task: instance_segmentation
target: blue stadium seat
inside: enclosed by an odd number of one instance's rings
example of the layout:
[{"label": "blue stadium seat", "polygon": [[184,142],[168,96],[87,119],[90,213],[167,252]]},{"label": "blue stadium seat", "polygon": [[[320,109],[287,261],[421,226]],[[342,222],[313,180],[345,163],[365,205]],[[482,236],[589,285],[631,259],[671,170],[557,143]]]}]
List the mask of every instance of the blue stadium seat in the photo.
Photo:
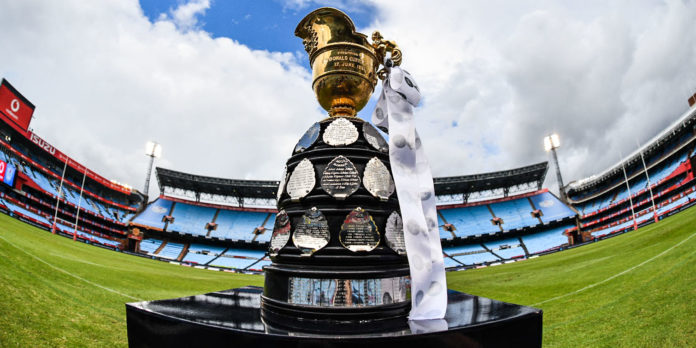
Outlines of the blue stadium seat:
[{"label": "blue stadium seat", "polygon": [[615,226],[607,227],[603,229],[595,231],[591,233],[594,236],[599,236],[606,235],[611,233],[620,231],[628,229],[631,229],[633,225],[633,221],[634,220],[630,219],[628,220]]},{"label": "blue stadium seat", "polygon": [[[118,243],[114,241],[82,231],[78,230],[77,233],[78,237],[95,242],[96,242],[103,245],[110,246],[115,248],[118,247]],[[74,231],[74,228],[68,228],[71,233]]]},{"label": "blue stadium seat", "polygon": [[445,256],[444,255],[443,261],[444,259],[444,264],[445,268],[448,268],[462,266],[459,262],[456,261],[449,257]]},{"label": "blue stadium seat", "polygon": [[689,196],[685,196],[680,198],[657,209],[659,215],[663,214],[688,202],[689,200]]},{"label": "blue stadium seat", "polygon": [[522,240],[527,249],[530,254],[534,254],[555,248],[568,243],[568,237],[563,234],[565,230],[574,226],[572,223],[541,232],[529,235],[523,236]]},{"label": "blue stadium seat", "polygon": [[176,259],[181,253],[184,247],[184,244],[169,242],[164,246],[164,247],[156,256],[169,259]]},{"label": "blue stadium seat", "polygon": [[29,166],[25,166],[26,171],[28,171],[29,176],[31,176],[35,183],[41,188],[45,191],[55,196],[58,196],[58,185],[54,186],[53,181],[47,177],[42,173],[38,170],[35,170]]},{"label": "blue stadium seat", "polygon": [[452,234],[452,233],[449,232],[444,230],[443,225],[445,224],[440,215],[441,214],[437,214],[439,230],[440,239],[443,240],[450,240],[454,238]]},{"label": "blue stadium seat", "polygon": [[165,224],[162,220],[164,216],[168,214],[171,208],[173,202],[162,198],[158,198],[158,199],[149,204],[144,211],[141,212],[132,222],[141,225],[150,226],[159,229],[163,229]]},{"label": "blue stadium seat", "polygon": [[[260,243],[265,243],[270,242],[270,240],[272,236],[272,228],[267,228],[264,232],[258,235],[257,236],[255,240]],[[271,220],[271,217],[269,217],[269,223],[266,224],[267,226],[272,227],[274,223],[274,220]]]},{"label": "blue stadium seat", "polygon": [[154,255],[154,252],[159,248],[162,243],[162,241],[157,239],[153,239],[148,238],[144,239],[140,242],[140,251],[143,252],[147,253],[149,255]]},{"label": "blue stadium seat", "polygon": [[195,235],[205,236],[207,233],[205,226],[213,220],[217,209],[213,208],[182,203],[178,202],[174,207],[172,214],[174,221],[167,226],[167,231],[173,231]]},{"label": "blue stadium seat", "polygon": [[206,264],[224,252],[226,248],[225,247],[209,245],[199,244],[191,244],[186,255],[185,256],[182,261],[194,263],[204,265]]},{"label": "blue stadium seat", "polygon": [[493,253],[498,255],[504,259],[510,259],[521,256],[525,256],[524,250],[521,246],[520,241],[516,238],[508,238],[506,239],[484,243],[485,246],[490,249]]},{"label": "blue stadium seat", "polygon": [[492,216],[486,205],[480,205],[478,206],[474,206],[445,209],[441,209],[440,212],[449,223],[455,226],[456,229],[455,234],[459,237],[463,237],[488,234],[500,232],[499,227],[491,223]]},{"label": "blue stadium seat", "polygon": [[47,223],[48,224],[53,224],[51,223],[53,222],[49,223],[48,219],[44,217],[17,205],[14,204],[6,200],[2,200],[2,201],[6,207],[12,211],[12,212],[21,214],[25,216],[33,219],[39,222]]},{"label": "blue stadium seat", "polygon": [[541,218],[544,223],[561,220],[576,215],[574,211],[567,206],[552,194],[548,192],[546,192],[532,196],[530,198],[536,208],[542,211],[542,215]]},{"label": "blue stadium seat", "polygon": [[[479,244],[474,244],[470,245],[451,247],[445,247],[443,251],[444,252],[460,262],[466,265],[483,264],[481,263],[499,261],[500,259],[486,250]],[[472,254],[454,256],[461,253],[474,253]]]},{"label": "blue stadium seat", "polygon": [[534,226],[539,224],[539,220],[535,218],[531,215],[532,207],[527,199],[528,198],[521,198],[489,204],[495,216],[503,219],[503,228],[507,231],[520,229],[529,226]]},{"label": "blue stadium seat", "polygon": [[265,256],[265,252],[253,250],[235,249],[229,249],[224,253],[210,263],[211,266],[224,267],[228,268],[243,269]]},{"label": "blue stadium seat", "polygon": [[681,163],[683,161],[686,159],[686,152],[684,154],[670,161],[664,166],[660,166],[656,169],[654,173],[650,173],[651,175],[651,183],[657,183],[664,179],[674,172]]},{"label": "blue stadium seat", "polygon": [[254,237],[253,230],[262,225],[268,214],[263,212],[254,212],[230,210],[220,210],[220,211],[216,220],[217,225],[217,229],[211,232],[210,236],[225,239],[244,241],[252,241]]}]

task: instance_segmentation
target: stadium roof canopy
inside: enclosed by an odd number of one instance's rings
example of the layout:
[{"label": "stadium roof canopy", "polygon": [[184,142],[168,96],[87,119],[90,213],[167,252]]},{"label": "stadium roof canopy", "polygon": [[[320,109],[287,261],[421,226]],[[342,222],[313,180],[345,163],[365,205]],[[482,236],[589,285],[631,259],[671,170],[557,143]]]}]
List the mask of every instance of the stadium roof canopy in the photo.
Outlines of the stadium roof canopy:
[{"label": "stadium roof canopy", "polygon": [[246,197],[275,199],[279,181],[247,180],[230,179],[211,177],[180,172],[168,169],[157,167],[156,171],[160,192],[165,192],[165,187],[176,189],[181,189],[193,192],[236,197]]},{"label": "stadium roof canopy", "polygon": [[[482,197],[498,194],[507,197],[509,193],[513,193],[532,190],[539,190],[544,182],[548,168],[548,162],[542,162],[529,166],[487,173],[469,175],[434,178],[435,186],[435,194],[446,200],[458,199],[466,201],[472,193],[477,193]],[[236,202],[243,202],[247,198],[271,200],[275,200],[279,182],[264,180],[244,180],[217,178],[174,171],[174,170],[157,167],[157,180],[161,192],[182,195],[192,199],[199,200],[203,196],[215,196],[218,200],[223,196],[237,198]]]},{"label": "stadium roof canopy", "polygon": [[436,195],[446,195],[465,194],[484,191],[491,191],[499,189],[504,190],[506,197],[508,189],[520,186],[532,187],[536,189],[541,189],[548,170],[548,162],[542,162],[536,164],[507,170],[462,176],[444,177],[434,178],[434,182]]},{"label": "stadium roof canopy", "polygon": [[[548,162],[543,162],[533,165],[501,171],[463,176],[444,177],[434,178],[436,195],[467,195],[474,192],[501,190],[507,195],[508,189],[523,186],[528,188],[541,189],[548,169]],[[200,194],[206,194],[236,197],[275,199],[279,181],[247,180],[227,179],[190,174],[163,168],[157,167],[156,171],[160,192],[166,192],[165,188],[183,190]]]},{"label": "stadium roof canopy", "polygon": [[[570,194],[582,191],[604,185],[606,182],[610,182],[618,176],[622,178],[624,165],[627,171],[632,166],[640,163],[642,167],[641,152],[646,159],[656,153],[662,152],[666,145],[672,143],[676,140],[681,138],[685,133],[689,133],[693,136],[696,131],[696,108],[692,107],[669,126],[632,153],[600,173],[580,180],[574,181],[567,185],[566,191]],[[684,141],[683,144],[689,143]]]}]

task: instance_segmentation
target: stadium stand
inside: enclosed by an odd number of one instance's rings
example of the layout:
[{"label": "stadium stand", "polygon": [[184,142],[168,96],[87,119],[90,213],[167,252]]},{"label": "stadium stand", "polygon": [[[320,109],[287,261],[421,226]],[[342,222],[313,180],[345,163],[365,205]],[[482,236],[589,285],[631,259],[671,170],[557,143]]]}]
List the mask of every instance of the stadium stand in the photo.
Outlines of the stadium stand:
[{"label": "stadium stand", "polygon": [[577,214],[555,196],[547,191],[530,197],[529,198],[534,206],[542,212],[540,217],[543,223],[548,223],[556,221],[560,221],[576,215]]},{"label": "stadium stand", "polygon": [[136,225],[163,230],[165,223],[163,219],[168,215],[172,207],[173,203],[172,201],[160,198],[152,202],[139,214],[131,221],[131,225]]},{"label": "stadium stand", "polygon": [[500,258],[496,256],[489,251],[485,249],[479,244],[475,244],[473,245],[468,245],[452,247],[445,247],[443,250],[444,253],[464,265],[472,265],[488,263],[500,261]]},{"label": "stadium stand", "polygon": [[568,237],[562,233],[568,229],[573,227],[574,225],[570,224],[566,224],[548,230],[530,235],[522,236],[522,241],[530,255],[541,253],[556,249],[563,245],[568,244]]},{"label": "stadium stand", "polygon": [[484,243],[484,246],[488,249],[494,254],[498,256],[502,259],[511,259],[516,258],[525,257],[525,253],[518,238],[507,238],[509,239],[496,240],[498,241]]},{"label": "stadium stand", "polygon": [[204,236],[207,234],[206,225],[211,222],[212,222],[216,214],[217,209],[178,202],[175,204],[171,215],[175,218],[166,228],[169,231],[174,231],[182,233],[188,233],[194,235],[199,235]]},{"label": "stadium stand", "polygon": [[[440,217],[440,235],[443,240],[452,239],[445,229],[445,224],[453,225],[455,236],[459,238],[477,237],[499,233],[532,228],[536,226],[564,220],[570,218],[574,218],[577,214],[555,196],[546,190],[541,190],[534,193],[488,201],[488,204],[477,202],[465,205],[443,206],[439,208]],[[492,223],[495,217],[501,218],[503,222],[500,227]],[[539,218],[532,215],[535,210],[539,210]]]},{"label": "stadium stand", "polygon": [[[138,194],[123,194],[88,177],[81,195],[81,173],[68,165],[65,178],[61,180],[64,163],[46,153],[32,141],[17,136],[20,140],[11,145],[0,141],[0,158],[14,162],[24,175],[18,189],[26,193],[20,205],[17,196],[12,201],[2,200],[0,204],[15,215],[50,228],[57,198],[59,204],[56,231],[70,237],[75,231],[74,222],[80,212],[76,237],[87,242],[118,248],[123,244],[113,239],[116,233],[121,239],[127,232],[130,237],[127,248],[155,258],[208,267],[259,271],[271,261],[258,247],[269,244],[273,222],[277,181],[232,180],[199,176],[157,168],[157,175],[161,196],[150,203],[139,205]],[[554,197],[540,188],[548,168],[546,162],[512,170],[468,176],[437,178],[435,182],[439,198],[450,204],[440,208],[441,237],[456,244],[463,239],[476,243],[479,238],[522,229],[531,234],[545,224],[574,216]],[[450,248],[456,255],[446,258],[448,267],[496,262],[509,256],[507,250],[499,257],[478,243],[473,245],[478,253],[462,253],[461,245]],[[540,210],[544,221],[533,215],[534,209]],[[543,206],[548,199],[559,206]],[[502,220],[497,224],[492,223],[496,216]],[[32,209],[22,208],[22,204],[30,204]],[[443,228],[447,224],[452,226],[451,232]],[[452,202],[453,197],[459,197],[460,203]],[[128,223],[126,233],[124,223]]]},{"label": "stadium stand", "polygon": [[219,246],[199,244],[191,244],[186,255],[182,261],[195,264],[206,265],[211,261],[220,255],[223,254],[226,249],[225,247]]},{"label": "stadium stand", "polygon": [[21,217],[27,218],[34,222],[44,224],[48,226],[49,222],[46,216],[38,214],[37,212],[32,211],[13,203],[8,200],[3,200],[3,205],[7,207],[12,213]]},{"label": "stadium stand", "polygon": [[[696,109],[690,109],[670,126],[633,153],[598,175],[570,183],[567,188],[569,201],[581,213],[580,222],[584,232],[583,240],[603,237],[629,231],[641,225],[652,223],[694,204],[690,198],[694,181],[693,168],[696,145]],[[657,214],[652,210],[655,204]]]},{"label": "stadium stand", "polygon": [[440,213],[448,223],[452,224],[456,228],[455,235],[460,238],[463,237],[490,234],[500,232],[500,228],[492,223],[493,216],[487,206],[482,205],[463,207],[444,209],[440,209]]},{"label": "stadium stand", "polygon": [[[127,247],[123,237],[129,233],[123,219],[131,217],[147,200],[140,193],[125,186],[108,180],[76,162],[31,131],[21,131],[4,122],[0,122],[0,160],[16,165],[17,171],[12,186],[0,184],[0,194],[2,205],[8,213],[24,221],[61,235],[88,243],[120,249]],[[57,222],[54,226],[54,215]]]},{"label": "stadium stand", "polygon": [[[157,177],[161,192],[172,195],[162,195],[134,217],[130,223],[132,227],[142,228],[151,232],[162,231],[162,238],[174,238],[166,232],[175,232],[181,235],[189,235],[207,244],[211,240],[217,240],[223,243],[236,243],[240,245],[249,244],[266,244],[270,242],[271,233],[264,225],[272,226],[275,210],[271,207],[275,202],[275,191],[279,182],[269,182],[223,179],[192,175],[161,168],[156,168]],[[250,208],[239,205],[248,202],[265,206],[265,208]],[[181,192],[185,193],[183,198],[175,196]],[[200,198],[208,198],[209,202],[203,202]],[[229,205],[230,201],[237,203],[237,205]]]},{"label": "stadium stand", "polygon": [[154,255],[157,250],[158,250],[162,243],[162,241],[160,240],[149,238],[145,238],[147,239],[143,239],[140,243],[140,251],[145,253],[149,255]]},{"label": "stadium stand", "polygon": [[[151,256],[174,259],[181,255],[182,262],[200,266],[242,270],[259,270],[270,261],[263,252],[252,250],[269,243],[273,224],[276,182],[255,182],[205,177],[156,167],[157,178],[162,195],[150,204],[130,222],[131,228],[143,228],[148,236],[168,240],[159,252],[143,250]],[[505,171],[473,176],[437,178],[435,181],[439,197],[451,201],[458,198],[465,201],[438,207],[441,238],[451,243],[448,248],[454,255],[446,257],[447,267],[460,268],[527,256],[519,237],[508,237],[505,242],[515,241],[514,245],[500,244],[487,240],[500,234],[522,233],[526,236],[548,229],[550,225],[565,221],[565,226],[573,226],[576,213],[548,191],[540,188],[548,168],[546,163]],[[559,230],[564,242],[542,238],[543,251],[556,249],[569,239]],[[267,202],[266,208],[247,208],[240,204],[250,202]],[[167,247],[175,239],[185,246],[179,246],[166,257]],[[476,194],[478,200],[465,202]],[[461,247],[463,239],[471,245]],[[492,250],[486,249],[484,237]],[[495,225],[496,218],[500,218],[501,223]],[[501,250],[499,256],[495,250]]]},{"label": "stadium stand", "polygon": [[94,243],[103,245],[108,246],[114,248],[118,248],[120,244],[112,240],[91,234],[78,230],[77,233],[77,237],[84,240]]},{"label": "stadium stand", "polygon": [[184,244],[169,242],[167,242],[161,250],[157,254],[157,256],[168,259],[176,260],[182,252],[184,248]]},{"label": "stadium stand", "polygon": [[[0,209],[22,220],[49,230],[53,224],[53,215],[58,211],[57,233],[95,244],[138,252],[150,257],[202,267],[222,268],[228,271],[259,271],[271,261],[263,250],[270,242],[278,181],[242,180],[208,177],[157,168],[160,196],[149,204],[140,193],[109,181],[78,164],[33,133],[23,134],[0,122],[0,160],[16,164],[18,171],[17,183],[11,187],[0,185]],[[696,204],[696,182],[693,175],[694,155],[696,148],[696,109],[690,109],[670,126],[636,151],[602,173],[572,183],[566,187],[568,201],[564,202],[542,187],[548,168],[547,162],[502,171],[461,176],[434,178],[438,206],[438,218],[446,266],[451,269],[475,267],[525,258],[558,250],[631,230],[636,226],[652,223]],[[628,179],[628,189],[623,174],[624,168]],[[83,177],[86,185],[80,188]]]},{"label": "stadium stand", "polygon": [[255,236],[253,232],[257,227],[261,226],[268,217],[269,213],[251,212],[228,210],[221,210],[216,221],[218,225],[217,230],[211,233],[211,236],[215,236],[224,239],[251,242]]},{"label": "stadium stand", "polygon": [[490,205],[491,211],[498,217],[502,219],[503,223],[502,225],[505,230],[515,230],[530,226],[534,226],[541,222],[537,219],[531,216],[533,210],[527,199],[513,199],[515,200],[503,201],[491,204]]},{"label": "stadium stand", "polygon": [[246,268],[265,256],[263,251],[248,250],[242,249],[235,249],[229,248],[222,254],[210,262],[211,266],[227,268],[242,269]]}]

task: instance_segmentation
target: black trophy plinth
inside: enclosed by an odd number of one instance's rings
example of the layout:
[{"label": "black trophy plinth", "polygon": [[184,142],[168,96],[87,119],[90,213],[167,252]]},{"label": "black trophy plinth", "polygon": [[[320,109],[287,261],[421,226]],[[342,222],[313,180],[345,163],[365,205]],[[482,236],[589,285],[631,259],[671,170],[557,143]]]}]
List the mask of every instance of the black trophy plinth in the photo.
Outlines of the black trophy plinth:
[{"label": "black trophy plinth", "polygon": [[265,320],[285,325],[299,317],[307,319],[332,319],[350,325],[349,320],[383,320],[385,325],[391,320],[403,320],[410,309],[409,267],[403,244],[403,233],[398,201],[391,176],[387,143],[374,127],[357,117],[330,117],[313,125],[299,141],[286,165],[286,173],[279,188],[278,201],[279,215],[276,219],[270,252],[273,263],[265,268],[265,284],[261,305]]},{"label": "black trophy plinth", "polygon": [[409,322],[404,318],[383,325],[378,321],[355,322],[351,325],[336,327],[337,331],[324,331],[321,327],[332,323],[321,320],[295,318],[287,325],[293,328],[279,327],[264,320],[260,309],[262,289],[257,287],[241,288],[176,299],[131,303],[126,305],[127,315],[128,339],[130,347],[204,347],[208,346],[259,347],[396,347],[401,348],[414,346],[443,348],[448,347],[540,347],[542,343],[542,311],[534,308],[507,303],[449,290],[448,295],[448,306],[445,318],[439,321]]}]

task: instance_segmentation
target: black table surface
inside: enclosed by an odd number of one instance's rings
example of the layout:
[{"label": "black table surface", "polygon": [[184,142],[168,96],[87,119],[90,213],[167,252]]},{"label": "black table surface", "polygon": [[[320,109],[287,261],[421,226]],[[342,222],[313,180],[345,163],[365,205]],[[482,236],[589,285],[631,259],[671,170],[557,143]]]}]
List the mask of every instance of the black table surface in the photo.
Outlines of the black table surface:
[{"label": "black table surface", "polygon": [[381,329],[381,323],[368,321],[346,325],[344,330],[323,330],[317,321],[293,318],[285,325],[272,324],[262,319],[260,297],[264,289],[257,287],[245,287],[173,299],[140,302],[126,304],[127,313],[129,345],[133,347],[177,346],[204,346],[213,345],[251,347],[275,346],[280,347],[339,347],[343,346],[378,347],[405,347],[414,344],[436,344],[440,347],[456,346],[461,347],[540,347],[542,340],[542,310],[449,290],[447,312],[443,320],[408,321],[405,317]]}]

